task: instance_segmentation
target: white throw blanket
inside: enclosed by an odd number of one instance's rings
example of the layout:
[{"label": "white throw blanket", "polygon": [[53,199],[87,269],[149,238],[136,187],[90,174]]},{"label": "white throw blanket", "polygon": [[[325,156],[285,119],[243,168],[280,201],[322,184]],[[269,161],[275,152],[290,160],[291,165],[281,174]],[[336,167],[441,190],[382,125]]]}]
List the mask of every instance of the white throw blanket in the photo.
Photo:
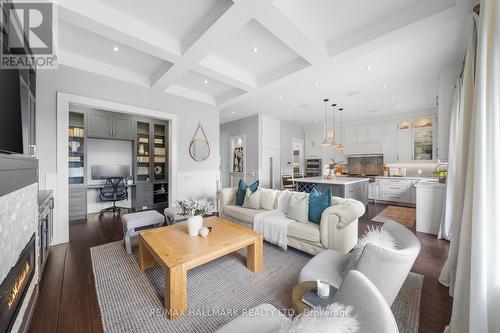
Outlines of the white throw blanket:
[{"label": "white throw blanket", "polygon": [[270,243],[275,244],[279,246],[285,250],[287,250],[287,229],[289,224],[291,220],[286,217],[284,213],[280,210],[273,210],[259,213],[255,215],[254,220],[253,229],[258,232],[262,234],[264,239]]}]

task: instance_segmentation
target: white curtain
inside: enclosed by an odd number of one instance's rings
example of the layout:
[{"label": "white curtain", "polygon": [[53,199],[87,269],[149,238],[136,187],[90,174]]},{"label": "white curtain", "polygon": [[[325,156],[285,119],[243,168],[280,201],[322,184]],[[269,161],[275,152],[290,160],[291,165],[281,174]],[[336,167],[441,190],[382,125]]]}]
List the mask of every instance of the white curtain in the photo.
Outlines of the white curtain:
[{"label": "white curtain", "polygon": [[[448,259],[439,279],[442,283],[450,286],[450,293],[453,297],[452,317],[447,331],[455,333],[470,332],[500,332],[500,0],[482,0],[481,5],[481,14],[477,28],[477,51],[475,47],[475,37],[471,38],[467,53],[460,94],[460,105],[458,117],[470,118],[470,123],[457,121],[465,127],[458,126],[455,138],[463,139],[466,152],[463,170],[463,180],[456,179],[460,165],[456,160],[457,168],[453,179],[457,192],[463,190],[463,200],[453,199],[451,227],[451,240]],[[460,153],[460,147],[454,144],[455,149]],[[478,22],[478,17],[474,16],[475,22]]]}]

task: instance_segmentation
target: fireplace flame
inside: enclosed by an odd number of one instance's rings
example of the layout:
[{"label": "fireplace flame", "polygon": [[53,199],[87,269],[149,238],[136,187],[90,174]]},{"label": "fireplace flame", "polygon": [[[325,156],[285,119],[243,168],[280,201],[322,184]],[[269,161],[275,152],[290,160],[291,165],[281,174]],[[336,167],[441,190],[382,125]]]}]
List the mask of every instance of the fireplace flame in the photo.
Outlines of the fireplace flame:
[{"label": "fireplace flame", "polygon": [[11,308],[11,307],[14,303],[19,293],[22,289],[21,288],[28,275],[29,270],[30,266],[28,262],[26,262],[23,270],[17,278],[13,286],[10,296],[9,296],[7,304],[9,309]]}]

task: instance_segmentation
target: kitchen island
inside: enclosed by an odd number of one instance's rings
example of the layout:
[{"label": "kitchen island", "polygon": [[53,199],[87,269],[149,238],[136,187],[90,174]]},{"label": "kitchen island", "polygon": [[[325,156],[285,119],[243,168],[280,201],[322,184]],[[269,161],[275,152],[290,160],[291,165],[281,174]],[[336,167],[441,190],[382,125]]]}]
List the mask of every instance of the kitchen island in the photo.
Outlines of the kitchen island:
[{"label": "kitchen island", "polygon": [[332,196],[355,199],[361,202],[366,206],[368,205],[368,196],[369,178],[358,178],[342,176],[337,176],[332,179],[327,179],[323,177],[316,177],[298,178],[294,179],[297,185],[297,190],[303,192],[310,192],[313,184],[322,192],[330,188],[331,190]]}]

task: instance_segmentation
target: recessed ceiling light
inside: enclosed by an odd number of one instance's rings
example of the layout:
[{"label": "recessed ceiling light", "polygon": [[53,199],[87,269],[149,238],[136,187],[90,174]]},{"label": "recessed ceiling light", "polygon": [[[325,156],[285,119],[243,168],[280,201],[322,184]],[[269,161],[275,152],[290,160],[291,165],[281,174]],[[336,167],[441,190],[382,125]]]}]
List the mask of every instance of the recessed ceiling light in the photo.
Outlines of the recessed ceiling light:
[{"label": "recessed ceiling light", "polygon": [[303,119],[306,117],[303,115],[300,117]]},{"label": "recessed ceiling light", "polygon": [[233,111],[230,113],[234,115],[234,111]]},{"label": "recessed ceiling light", "polygon": [[206,85],[210,82],[206,79],[204,81],[205,86]]},{"label": "recessed ceiling light", "polygon": [[288,109],[287,112],[290,113],[290,109]]},{"label": "recessed ceiling light", "polygon": [[278,98],[279,99],[281,100],[282,99],[282,95],[279,95]]},{"label": "recessed ceiling light", "polygon": [[117,52],[120,50],[118,46],[114,46],[113,49],[116,53]]},{"label": "recessed ceiling light", "polygon": [[319,83],[317,82],[313,85],[315,85],[315,87],[319,87]]},{"label": "recessed ceiling light", "polygon": [[400,106],[398,105],[395,106],[397,107],[395,108],[400,109]]},{"label": "recessed ceiling light", "polygon": [[372,65],[368,65],[366,68],[369,70],[372,70],[373,66],[372,68]]},{"label": "recessed ceiling light", "polygon": [[259,49],[256,47],[255,46],[252,50],[253,53],[255,53],[259,52]]},{"label": "recessed ceiling light", "polygon": [[317,124],[318,122],[318,120],[316,120],[313,122]]},{"label": "recessed ceiling light", "polygon": [[251,108],[255,108],[255,105],[251,104],[253,105],[250,105]]},{"label": "recessed ceiling light", "polygon": [[383,84],[382,86],[383,88],[387,88],[389,86],[387,84]]},{"label": "recessed ceiling light", "polygon": [[395,98],[396,97],[391,97],[391,101],[392,99],[394,102]]}]

